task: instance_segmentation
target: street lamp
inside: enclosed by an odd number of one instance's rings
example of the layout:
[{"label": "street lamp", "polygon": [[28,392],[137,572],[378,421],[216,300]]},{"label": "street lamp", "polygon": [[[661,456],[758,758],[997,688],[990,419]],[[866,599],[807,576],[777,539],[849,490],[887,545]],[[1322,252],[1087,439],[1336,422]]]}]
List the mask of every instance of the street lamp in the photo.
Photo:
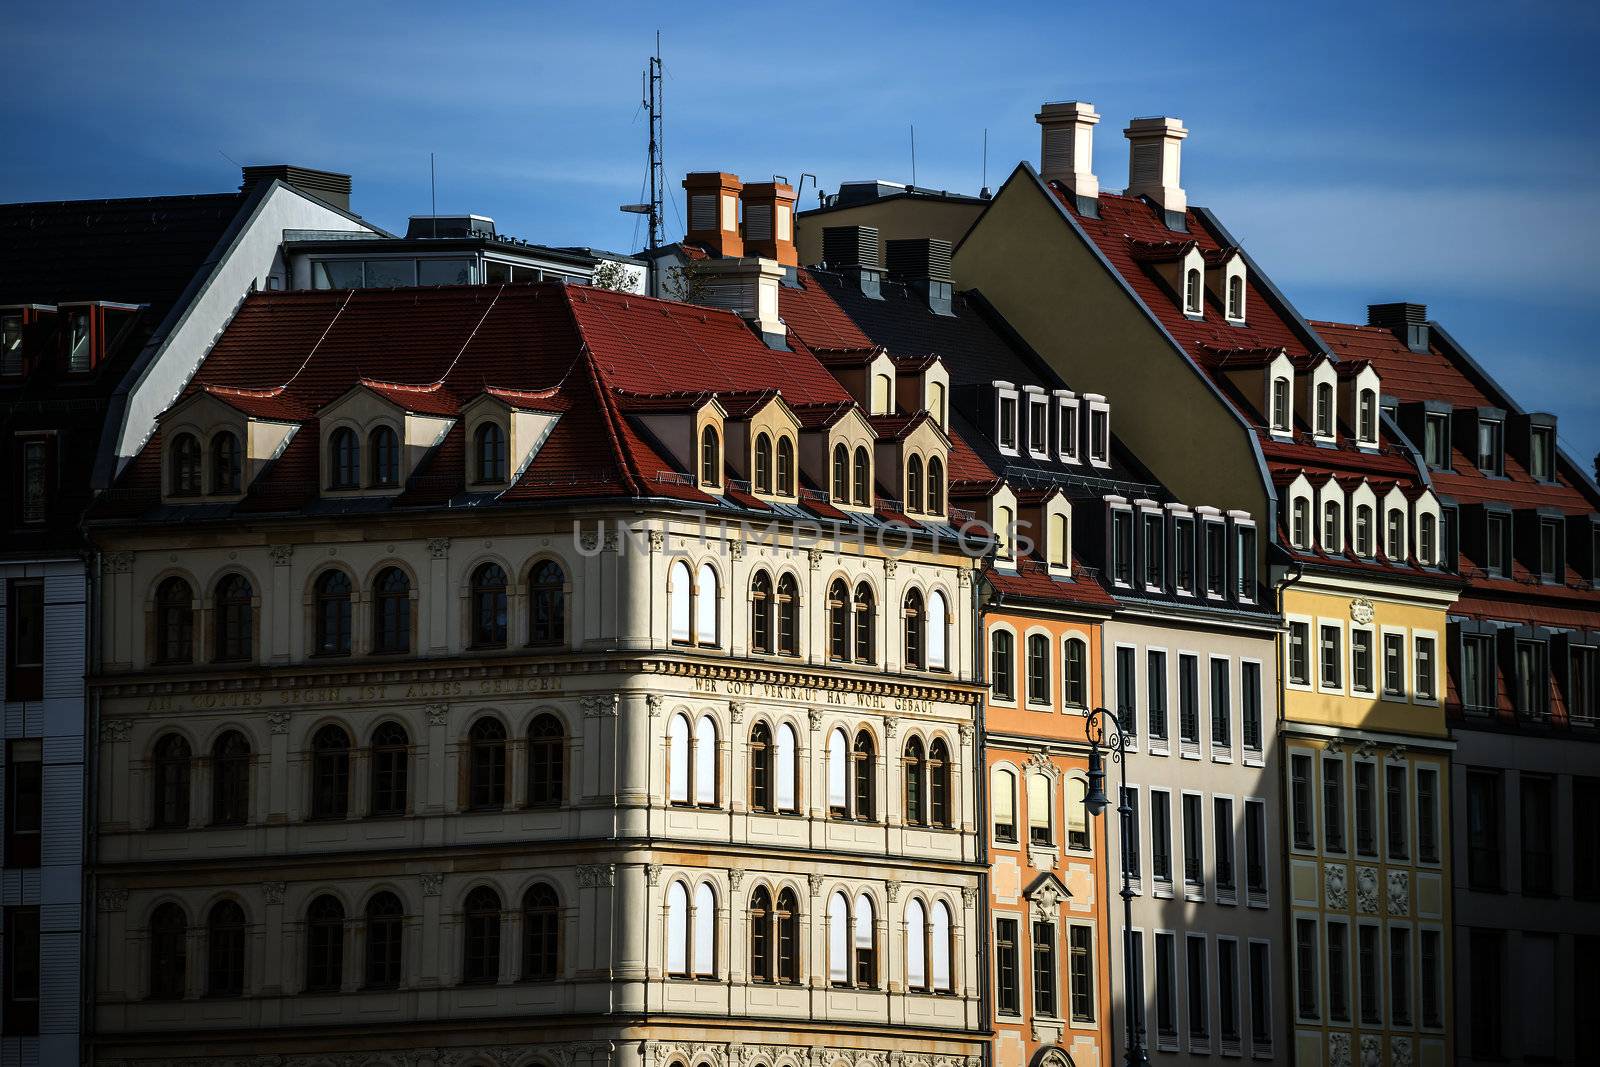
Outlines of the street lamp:
[{"label": "street lamp", "polygon": [[[1124,845],[1127,841],[1132,813],[1126,787],[1127,765],[1127,739],[1118,721],[1108,709],[1099,706],[1087,714],[1085,726],[1086,735],[1090,745],[1087,795],[1083,801],[1089,817],[1101,816],[1110,803],[1105,791],[1104,747],[1113,761],[1121,765],[1121,787],[1117,809]],[[1131,986],[1134,976],[1141,973],[1132,957],[1131,904],[1133,894],[1126,857],[1122,857],[1122,897],[1124,913],[1124,979],[1129,988],[1124,1004],[1126,1035],[1125,1064],[1129,1067],[1147,1067],[1150,1061],[1143,1047],[1143,1027],[1135,1008],[1135,997],[1143,998],[1143,989],[1133,990]]]}]

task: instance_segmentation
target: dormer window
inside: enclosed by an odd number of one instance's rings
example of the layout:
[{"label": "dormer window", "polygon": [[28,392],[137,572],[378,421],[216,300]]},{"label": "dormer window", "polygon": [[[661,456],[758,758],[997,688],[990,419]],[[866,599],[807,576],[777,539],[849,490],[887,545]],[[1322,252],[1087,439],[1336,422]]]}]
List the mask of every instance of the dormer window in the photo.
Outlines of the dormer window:
[{"label": "dormer window", "polygon": [[887,374],[874,374],[871,399],[872,403],[872,409],[871,414],[876,415],[893,413],[893,379]]},{"label": "dormer window", "polygon": [[759,493],[770,494],[772,490],[772,446],[770,437],[763,432],[757,436],[754,448],[754,475],[753,480],[755,491]]},{"label": "dormer window", "polygon": [[1164,516],[1158,513],[1146,513],[1142,515],[1143,529],[1143,578],[1146,589],[1153,591],[1160,591],[1164,589],[1164,565],[1165,561],[1164,540],[1165,525]]},{"label": "dormer window", "polygon": [[1327,381],[1316,384],[1315,393],[1315,432],[1318,437],[1334,437],[1334,392],[1333,385]]},{"label": "dormer window", "polygon": [[1378,401],[1377,395],[1373,390],[1366,389],[1359,391],[1357,403],[1357,426],[1359,443],[1367,445],[1375,445],[1377,441]]},{"label": "dormer window", "polygon": [[872,501],[870,456],[865,446],[858,446],[855,452],[853,476],[853,489],[854,505],[863,507],[870,506]]},{"label": "dormer window", "polygon": [[193,434],[183,433],[176,436],[170,449],[169,492],[175,496],[192,496],[200,494],[202,458],[201,448],[198,440]]},{"label": "dormer window", "polygon": [[1310,546],[1310,501],[1303,497],[1296,497],[1291,503],[1291,541],[1294,547],[1301,550],[1308,550]]},{"label": "dormer window", "polygon": [[1535,427],[1530,430],[1529,474],[1537,480],[1547,482],[1553,481],[1555,472],[1554,455],[1554,431],[1547,427]]},{"label": "dormer window", "polygon": [[1398,508],[1392,508],[1387,511],[1385,529],[1385,554],[1391,562],[1399,562],[1405,560],[1405,535],[1406,519],[1405,512]]},{"label": "dormer window", "polygon": [[68,371],[74,373],[83,373],[92,369],[92,337],[90,313],[88,308],[72,309],[67,315]]},{"label": "dormer window", "polygon": [[1075,397],[1070,395],[1058,398],[1057,419],[1058,447],[1058,456],[1062,461],[1074,463],[1078,462],[1079,443],[1078,405]]},{"label": "dormer window", "polygon": [[944,511],[944,473],[942,461],[936,457],[930,457],[927,466],[927,480],[926,509],[928,514],[942,515]]},{"label": "dormer window", "polygon": [[1359,505],[1355,510],[1354,531],[1355,552],[1360,556],[1370,558],[1373,554],[1373,521],[1374,515],[1373,508],[1367,505]]},{"label": "dormer window", "polygon": [[369,436],[369,484],[375,487],[393,487],[399,485],[400,469],[400,455],[397,435],[393,428],[386,426],[378,426],[372,430]]},{"label": "dormer window", "polygon": [[1234,275],[1227,279],[1226,315],[1229,320],[1241,322],[1244,318],[1244,280],[1242,276]]},{"label": "dormer window", "polygon": [[1289,433],[1291,429],[1290,380],[1284,376],[1279,376],[1272,379],[1270,402],[1271,407],[1270,416],[1272,430],[1276,433]]},{"label": "dormer window", "polygon": [[1430,469],[1439,470],[1448,470],[1450,466],[1450,439],[1449,418],[1448,414],[1431,412],[1424,415],[1423,449],[1425,462]]},{"label": "dormer window", "polygon": [[1002,559],[1010,559],[1012,555],[1010,538],[1014,520],[1014,514],[1010,507],[1002,505],[996,507],[993,528],[996,556]]},{"label": "dormer window", "polygon": [[1198,268],[1190,268],[1185,275],[1185,313],[1192,316],[1201,316],[1202,310],[1203,274]]},{"label": "dormer window", "polygon": [[1477,423],[1477,468],[1484,473],[1494,475],[1502,475],[1504,470],[1503,455],[1503,425],[1500,421],[1480,419]]},{"label": "dormer window", "polygon": [[1174,525],[1175,551],[1174,555],[1175,569],[1175,587],[1178,593],[1192,595],[1195,590],[1195,566],[1196,544],[1194,518],[1185,515],[1175,518]]},{"label": "dormer window", "polygon": [[1048,565],[1053,568],[1066,568],[1070,566],[1070,529],[1069,516],[1063,513],[1050,514],[1047,530],[1048,543],[1046,547]]},{"label": "dormer window", "polygon": [[1342,512],[1338,502],[1331,500],[1325,503],[1324,507],[1322,541],[1322,548],[1329,553],[1337,553],[1342,551]]},{"label": "dormer window", "polygon": [[1049,458],[1048,403],[1045,395],[1030,393],[1028,399],[1028,438],[1027,443],[1030,454],[1039,458]]},{"label": "dormer window", "polygon": [[1001,396],[998,401],[998,444],[1001,450],[1017,451],[1017,398],[1013,396]]},{"label": "dormer window", "polygon": [[1219,520],[1207,520],[1204,525],[1205,569],[1205,584],[1207,597],[1222,598],[1226,596],[1226,574],[1227,564],[1226,531],[1225,524]]},{"label": "dormer window", "polygon": [[927,409],[941,428],[948,431],[946,405],[946,397],[947,391],[944,382],[929,382],[927,394]]},{"label": "dormer window", "polygon": [[1235,524],[1235,560],[1236,590],[1239,600],[1254,603],[1257,595],[1256,578],[1256,530],[1254,525],[1248,521]]},{"label": "dormer window", "polygon": [[1438,523],[1435,517],[1430,513],[1421,515],[1418,525],[1418,553],[1419,561],[1425,565],[1434,566],[1437,561]]},{"label": "dormer window", "polygon": [[920,457],[912,455],[908,461],[905,479],[905,505],[908,511],[917,512],[922,511],[922,490],[923,466]]},{"label": "dormer window", "polygon": [[241,476],[241,458],[238,439],[232,432],[222,431],[213,436],[211,442],[211,493],[217,495],[230,495],[240,492]]},{"label": "dormer window", "polygon": [[473,452],[474,464],[474,481],[478,484],[496,484],[505,482],[507,473],[507,447],[506,434],[498,422],[486,421],[478,426],[475,432]]},{"label": "dormer window", "polygon": [[1509,516],[1502,514],[1489,514],[1487,518],[1487,528],[1485,561],[1486,569],[1496,577],[1509,578],[1511,574],[1511,529]]},{"label": "dormer window", "polygon": [[330,489],[341,490],[358,488],[360,475],[360,444],[355,432],[348,428],[339,428],[334,431],[329,440],[329,460],[328,485]]},{"label": "dormer window", "polygon": [[1111,571],[1114,583],[1126,587],[1131,587],[1133,582],[1134,529],[1132,512],[1125,508],[1116,508],[1112,510],[1111,548],[1112,564]]},{"label": "dormer window", "polygon": [[1564,567],[1561,550],[1561,520],[1545,519],[1539,522],[1539,572],[1541,581],[1545,583],[1557,583],[1563,575]]},{"label": "dormer window", "polygon": [[22,342],[23,334],[23,316],[19,313],[0,316],[0,376],[20,376],[24,371]]},{"label": "dormer window", "polygon": [[1092,465],[1104,467],[1109,465],[1109,405],[1104,402],[1103,398],[1088,396],[1090,413],[1089,438],[1089,457]]},{"label": "dormer window", "polygon": [[847,503],[850,498],[850,454],[847,444],[839,443],[833,448],[830,484],[832,500],[837,503]]},{"label": "dormer window", "polygon": [[700,481],[702,486],[717,487],[720,483],[720,444],[717,430],[712,426],[708,425],[703,428],[701,436]]}]

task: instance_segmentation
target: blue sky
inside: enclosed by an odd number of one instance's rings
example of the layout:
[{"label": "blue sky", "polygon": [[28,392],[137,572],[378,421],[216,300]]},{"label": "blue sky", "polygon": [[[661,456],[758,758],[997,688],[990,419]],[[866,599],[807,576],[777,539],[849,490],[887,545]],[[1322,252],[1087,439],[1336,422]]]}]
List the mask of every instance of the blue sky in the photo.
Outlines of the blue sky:
[{"label": "blue sky", "polygon": [[[688,169],[724,169],[748,176],[816,174],[825,190],[846,179],[910,179],[909,125],[916,124],[918,183],[974,192],[981,183],[983,130],[989,130],[988,183],[996,188],[1019,159],[1037,160],[1036,107],[1042,100],[1089,99],[1103,115],[1095,167],[1107,189],[1126,183],[1123,125],[1131,115],[1176,114],[1187,124],[1182,180],[1192,202],[1213,208],[1308,317],[1362,321],[1366,302],[1420,300],[1529,408],[1557,412],[1564,445],[1585,467],[1600,448],[1600,140],[1594,133],[1600,10],[1576,3],[1335,4],[886,4],[678,5],[482,3],[53,4],[7,20],[7,61],[0,65],[0,116],[11,136],[0,160],[0,199],[10,201],[213,191],[237,186],[235,163],[293,162],[353,173],[356,209],[391,230],[428,209],[428,152],[437,153],[439,210],[491,214],[503,231],[541,242],[635,248],[636,220],[615,206],[639,198],[645,157],[638,73],[660,28],[667,69],[666,167],[671,188]],[[681,234],[681,203],[667,212],[669,238]]]}]

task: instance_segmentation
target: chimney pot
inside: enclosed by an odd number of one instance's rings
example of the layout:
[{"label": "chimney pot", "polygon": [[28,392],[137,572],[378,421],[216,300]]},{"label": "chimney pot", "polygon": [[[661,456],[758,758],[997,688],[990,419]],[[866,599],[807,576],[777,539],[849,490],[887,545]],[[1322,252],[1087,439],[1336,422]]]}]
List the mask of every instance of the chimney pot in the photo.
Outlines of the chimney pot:
[{"label": "chimney pot", "polygon": [[742,184],[736,175],[720,172],[692,172],[683,180],[689,217],[685,241],[705,245],[714,255],[739,258],[745,253],[739,225],[739,203]]},{"label": "chimney pot", "polygon": [[1040,174],[1046,181],[1057,180],[1078,198],[1081,212],[1086,205],[1092,208],[1098,197],[1099,185],[1092,166],[1093,128],[1101,119],[1092,104],[1080,101],[1044,103],[1035,117],[1041,128],[1041,153]]},{"label": "chimney pot", "polygon": [[1128,196],[1146,196],[1166,213],[1169,229],[1186,230],[1186,195],[1180,182],[1181,141],[1189,135],[1180,119],[1169,117],[1151,117],[1132,119],[1123,133],[1130,143]]}]

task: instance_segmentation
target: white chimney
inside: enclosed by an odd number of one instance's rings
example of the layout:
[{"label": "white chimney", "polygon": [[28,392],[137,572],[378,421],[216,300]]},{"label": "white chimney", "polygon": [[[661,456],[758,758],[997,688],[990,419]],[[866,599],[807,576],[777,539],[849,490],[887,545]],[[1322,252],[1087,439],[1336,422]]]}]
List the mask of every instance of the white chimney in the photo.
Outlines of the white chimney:
[{"label": "white chimney", "polygon": [[1035,119],[1041,127],[1041,175],[1046,181],[1057,180],[1078,197],[1091,200],[1097,199],[1099,190],[1098,182],[1092,168],[1093,128],[1101,120],[1091,103],[1073,101],[1044,103]]},{"label": "white chimney", "polygon": [[1186,196],[1180,184],[1180,142],[1189,135],[1179,119],[1167,117],[1134,118],[1124,132],[1130,143],[1128,196],[1147,196],[1168,213],[1182,216],[1186,209]]},{"label": "white chimney", "polygon": [[733,258],[700,260],[695,269],[703,276],[700,292],[693,297],[694,302],[733,311],[750,323],[769,347],[786,351],[786,327],[779,315],[779,294],[781,281],[787,272],[778,261],[761,257]]}]

